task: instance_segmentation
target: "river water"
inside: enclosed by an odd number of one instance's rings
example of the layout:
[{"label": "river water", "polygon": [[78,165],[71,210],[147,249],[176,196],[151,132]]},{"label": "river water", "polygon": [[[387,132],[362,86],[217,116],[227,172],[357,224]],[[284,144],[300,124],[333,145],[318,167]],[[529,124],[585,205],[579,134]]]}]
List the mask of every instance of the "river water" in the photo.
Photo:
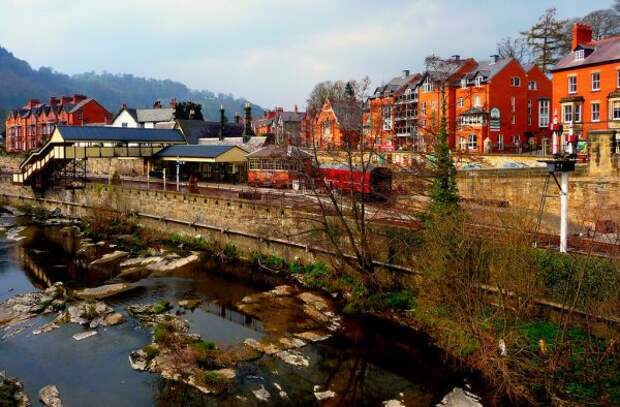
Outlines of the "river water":
[{"label": "river water", "polygon": [[[376,320],[343,319],[343,330],[326,341],[306,346],[300,350],[310,361],[310,367],[296,367],[266,355],[255,361],[242,363],[237,368],[236,384],[224,395],[207,396],[185,386],[165,381],[157,375],[132,370],[128,361],[128,353],[151,342],[151,333],[126,313],[127,305],[151,303],[164,299],[174,304],[182,298],[202,298],[202,306],[182,316],[190,323],[191,331],[217,343],[222,348],[250,338],[260,339],[264,334],[264,322],[244,314],[235,305],[247,295],[271,289],[270,282],[257,280],[251,281],[216,273],[200,264],[189,269],[140,280],[138,289],[106,301],[108,305],[125,315],[126,321],[121,325],[99,329],[99,335],[77,342],[71,336],[85,329],[75,324],[66,324],[49,333],[33,336],[33,330],[52,320],[54,316],[42,316],[32,319],[15,329],[0,329],[0,370],[22,381],[29,396],[36,404],[38,390],[51,383],[58,387],[65,406],[162,406],[223,405],[227,406],[278,405],[319,405],[313,389],[318,385],[335,390],[335,397],[323,401],[324,405],[381,406],[386,400],[399,400],[408,406],[434,406],[456,388],[473,387],[475,393],[484,393],[483,387],[446,361],[441,352],[427,344],[424,338],[410,332]],[[22,224],[25,228],[18,242],[7,240],[5,231],[0,230],[0,302],[17,294],[45,288],[58,280],[71,287],[96,286],[115,276],[91,272],[75,260],[78,240],[72,227],[34,225],[28,217],[5,214],[0,217],[0,228],[9,229]],[[264,388],[271,394],[268,401],[260,402],[251,391]],[[287,396],[280,396],[280,388]]]}]

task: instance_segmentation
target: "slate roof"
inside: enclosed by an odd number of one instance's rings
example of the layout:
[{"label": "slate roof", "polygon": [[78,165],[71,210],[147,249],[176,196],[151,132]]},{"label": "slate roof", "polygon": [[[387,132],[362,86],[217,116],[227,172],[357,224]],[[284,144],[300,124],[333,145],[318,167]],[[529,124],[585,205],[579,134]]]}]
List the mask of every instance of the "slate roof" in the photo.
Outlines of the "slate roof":
[{"label": "slate roof", "polygon": [[175,108],[152,108],[150,109],[136,109],[137,120],[139,123],[152,122],[161,122],[174,121]]},{"label": "slate roof", "polygon": [[483,61],[479,62],[477,66],[467,73],[465,77],[469,83],[473,83],[476,77],[480,75],[482,76],[484,82],[491,80],[491,79],[505,68],[514,58],[505,58],[499,60],[495,62],[491,60]]},{"label": "slate roof", "polygon": [[301,122],[305,114],[304,112],[284,111],[286,112],[280,112],[277,116],[277,120],[280,121],[280,120],[284,122]]},{"label": "slate roof", "polygon": [[132,128],[97,126],[88,127],[68,126],[58,126],[57,128],[65,141],[87,141],[98,142],[102,141],[125,142],[185,142],[183,135],[177,130],[136,128]]},{"label": "slate roof", "polygon": [[93,98],[87,98],[74,105],[73,106],[70,112],[71,113],[78,111],[87,104],[94,100]]},{"label": "slate roof", "polygon": [[243,137],[231,137],[224,140],[220,140],[217,138],[204,138],[199,140],[199,145],[233,145],[238,146],[243,149],[247,151],[254,151],[258,149],[263,147],[268,137],[262,136],[253,136],[246,142],[243,141]]},{"label": "slate roof", "polygon": [[[220,122],[196,120],[178,120],[177,122],[181,131],[189,144],[198,144],[198,139],[205,138],[219,138]],[[243,123],[232,123],[228,122],[224,124],[223,135],[225,137],[239,137],[243,135],[244,127]]]},{"label": "slate roof", "polygon": [[346,131],[361,132],[362,128],[362,109],[356,101],[338,100],[329,100],[332,109],[341,128]]},{"label": "slate roof", "polygon": [[294,159],[308,159],[312,157],[311,154],[304,151],[297,147],[288,145],[285,146],[281,145],[273,145],[273,144],[261,148],[247,155],[247,159],[265,159],[270,158],[275,159],[279,158]]},{"label": "slate roof", "polygon": [[205,158],[215,158],[238,146],[232,145],[175,145],[164,148],[154,156],[158,158],[169,157]]},{"label": "slate roof", "polygon": [[419,74],[414,73],[406,76],[401,75],[393,78],[386,84],[376,88],[372,96],[370,96],[370,99],[385,96],[391,96],[400,89],[408,84],[409,81]]},{"label": "slate roof", "polygon": [[552,72],[568,69],[598,64],[620,60],[620,35],[611,37],[595,41],[585,44],[579,44],[578,49],[589,50],[583,60],[575,60],[575,50],[566,55],[552,68]]}]

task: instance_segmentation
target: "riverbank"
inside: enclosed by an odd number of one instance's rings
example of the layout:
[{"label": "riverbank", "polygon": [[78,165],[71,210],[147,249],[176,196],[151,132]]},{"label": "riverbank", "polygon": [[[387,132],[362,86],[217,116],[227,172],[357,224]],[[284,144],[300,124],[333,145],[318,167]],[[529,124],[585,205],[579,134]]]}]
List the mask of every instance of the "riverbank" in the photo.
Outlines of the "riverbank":
[{"label": "riverbank", "polygon": [[[96,318],[89,319],[87,326],[76,323],[59,323],[57,328],[47,331],[61,311],[42,314],[1,332],[6,335],[0,347],[0,366],[21,379],[31,399],[37,400],[39,389],[54,383],[68,404],[153,406],[155,394],[166,403],[180,404],[217,402],[224,405],[254,405],[268,393],[268,403],[288,405],[338,403],[362,405],[379,405],[388,400],[406,405],[436,405],[457,387],[467,389],[460,371],[443,364],[441,352],[390,328],[365,319],[342,316],[341,327],[324,341],[314,343],[300,316],[311,314],[320,321],[326,309],[302,287],[289,289],[278,288],[272,295],[268,293],[283,282],[284,275],[258,271],[246,266],[251,259],[229,247],[212,247],[199,261],[174,270],[168,269],[173,261],[190,257],[197,249],[188,243],[202,239],[156,234],[137,225],[133,235],[119,229],[107,239],[94,238],[82,221],[33,212],[38,221],[33,224],[25,215],[19,225],[10,225],[9,258],[0,253],[0,280],[5,288],[21,286],[16,280],[5,281],[4,265],[16,259],[26,267],[30,288],[23,284],[23,295],[61,280],[72,294],[102,294],[101,285],[136,284],[134,289],[100,300],[125,319],[120,325],[89,327]],[[201,352],[213,344],[222,351],[251,339],[250,344],[266,351],[258,359],[237,362],[234,377],[223,394],[208,394],[159,378],[159,372],[150,374],[132,370],[128,360],[130,354],[153,343],[156,326],[145,326],[128,311],[136,306],[157,305],[166,317],[188,321],[190,334],[199,334],[205,345],[193,345]],[[143,276],[136,269],[120,277],[123,272],[142,264],[147,257],[169,257],[149,264],[161,270],[146,270]],[[281,343],[282,333],[301,335],[308,344],[298,349],[299,342],[291,339]],[[330,296],[318,295],[326,304],[334,303]],[[267,312],[254,318],[252,307]],[[203,300],[192,311],[193,306],[185,300]],[[328,321],[336,320],[339,313],[336,307]],[[95,317],[78,311],[77,318]],[[482,386],[468,380],[474,391]],[[280,302],[271,303],[276,291]],[[458,390],[459,397],[468,397],[463,390]],[[92,331],[99,332],[93,336],[81,336]],[[78,306],[83,299],[66,307]],[[216,379],[212,372],[205,379]],[[6,293],[12,299],[15,291]],[[280,350],[272,353],[276,344]],[[124,259],[118,252],[126,252]]]}]

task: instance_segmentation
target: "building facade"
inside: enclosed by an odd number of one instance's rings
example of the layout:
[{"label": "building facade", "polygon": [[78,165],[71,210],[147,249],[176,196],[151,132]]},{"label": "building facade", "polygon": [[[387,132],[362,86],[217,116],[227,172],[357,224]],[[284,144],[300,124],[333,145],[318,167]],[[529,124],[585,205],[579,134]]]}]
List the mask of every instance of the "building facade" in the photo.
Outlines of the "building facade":
[{"label": "building facade", "polygon": [[590,132],[598,130],[620,129],[620,36],[615,36],[595,41],[592,40],[592,29],[586,24],[574,24],[572,31],[571,52],[562,58],[552,70],[553,74],[553,113],[557,115],[564,128],[564,132],[571,131],[578,135],[580,139],[587,140]]},{"label": "building facade", "polygon": [[319,149],[339,149],[347,147],[357,148],[362,136],[362,108],[357,100],[332,100],[328,99],[314,120],[312,130],[313,134],[311,138]]},{"label": "building facade", "polygon": [[519,153],[530,150],[536,150],[547,135],[549,120],[549,109],[551,98],[551,82],[536,66],[523,67],[519,62],[512,58],[501,59],[497,56],[492,56],[492,60],[479,62],[461,78],[455,92],[456,102],[456,143],[455,148],[461,151],[481,153],[504,152]]},{"label": "building facade", "polygon": [[171,99],[168,107],[163,107],[160,101],[156,101],[151,108],[129,108],[124,104],[112,121],[112,127],[145,128],[152,128],[161,127],[167,125],[173,126],[175,121],[175,115],[176,99]]},{"label": "building facade", "polygon": [[111,121],[111,114],[95,100],[83,95],[76,94],[72,96],[51,97],[48,104],[42,103],[36,99],[31,99],[24,107],[11,111],[5,123],[6,129],[6,151],[12,153],[20,152],[35,149],[47,142],[57,125],[79,126],[92,125],[108,125]]}]

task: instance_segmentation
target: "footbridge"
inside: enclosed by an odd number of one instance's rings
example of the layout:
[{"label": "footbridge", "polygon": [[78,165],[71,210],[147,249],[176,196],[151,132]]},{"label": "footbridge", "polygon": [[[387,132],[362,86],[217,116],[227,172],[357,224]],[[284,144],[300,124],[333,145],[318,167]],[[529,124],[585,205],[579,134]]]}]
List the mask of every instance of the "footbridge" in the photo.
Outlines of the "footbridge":
[{"label": "footbridge", "polygon": [[84,126],[86,127],[58,126],[54,131],[49,141],[38,150],[30,154],[20,165],[19,172],[13,174],[13,183],[21,185],[30,185],[36,190],[44,190],[51,186],[63,183],[66,188],[80,184],[79,180],[84,178],[86,174],[86,159],[91,158],[147,158],[153,156],[166,147],[178,144],[186,144],[186,140],[180,131],[171,129],[151,129]]}]

